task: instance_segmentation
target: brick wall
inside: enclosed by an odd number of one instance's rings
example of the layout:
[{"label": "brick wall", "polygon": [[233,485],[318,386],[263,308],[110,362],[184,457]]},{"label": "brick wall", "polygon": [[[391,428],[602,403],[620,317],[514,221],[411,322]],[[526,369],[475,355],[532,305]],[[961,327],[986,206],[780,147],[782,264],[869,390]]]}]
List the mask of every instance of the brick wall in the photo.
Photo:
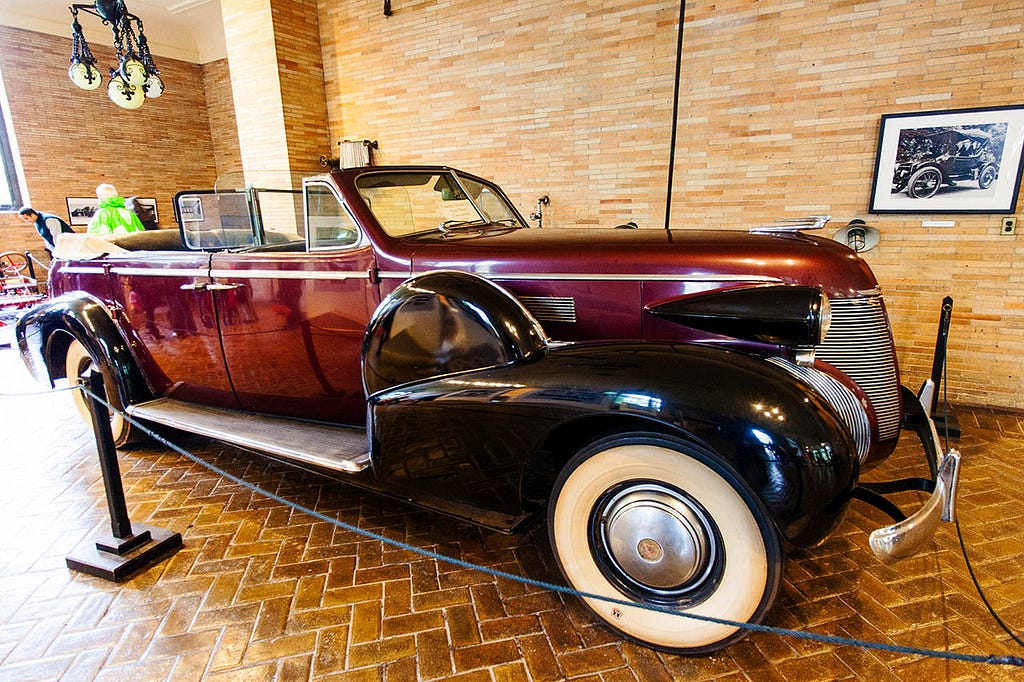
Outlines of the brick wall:
[{"label": "brick wall", "polygon": [[[829,212],[837,221],[827,234],[858,216],[881,229],[882,244],[866,255],[888,296],[905,383],[914,387],[928,375],[940,300],[947,293],[955,297],[955,320],[950,337],[950,392],[957,401],[1024,408],[1024,301],[1023,237],[1000,237],[998,216],[868,215],[879,119],[882,114],[1024,103],[1024,15],[1017,4],[992,0],[937,0],[926,3],[851,3],[844,1],[769,3],[729,0],[687,3],[672,223],[678,227],[743,227],[779,218]],[[542,193],[552,197],[544,217],[546,226],[604,226],[632,219],[647,229],[663,226],[678,4],[662,2],[576,0],[561,3],[404,0],[394,2],[394,15],[384,18],[377,0],[319,1],[331,139],[379,139],[379,163],[444,162],[498,180],[525,214]],[[922,219],[955,219],[954,228],[923,228]]]},{"label": "brick wall", "polygon": [[239,140],[228,60],[224,59],[202,65],[202,79],[211,136],[212,147],[216,168],[216,174],[219,179],[230,173],[239,174],[242,170]]},{"label": "brick wall", "polygon": [[[916,386],[929,372],[939,301],[947,292],[957,300],[950,352],[950,389],[954,400],[1024,408],[1024,311],[1021,237],[999,237],[997,216],[872,216],[867,213],[878,125],[881,114],[1024,103],[1023,18],[1014,4],[988,0],[937,0],[927,3],[851,3],[835,0],[770,3],[730,0],[687,4],[673,214],[674,226],[744,227],[777,218],[829,212],[840,226],[853,217],[865,218],[883,232],[880,246],[866,255],[888,296],[906,383]],[[525,214],[542,193],[551,196],[547,226],[606,226],[631,219],[652,230],[663,225],[678,5],[666,2],[572,0],[563,3],[396,0],[392,17],[383,17],[379,0],[317,0],[331,151],[341,139],[379,139],[378,163],[445,162],[500,181]],[[241,161],[231,125],[235,106],[217,97],[231,97],[225,64],[201,67],[159,59],[168,86],[166,95],[137,112],[121,112],[99,94],[75,90],[64,74],[71,41],[0,27],[0,56],[25,161],[31,199],[41,209],[62,210],[64,195],[90,195],[96,183],[108,179],[127,191],[157,196],[165,216],[174,191],[206,183]],[[313,0],[274,4],[254,1],[267,18],[250,30],[293,21]],[[8,217],[0,217],[2,247],[38,245],[38,237]],[[287,115],[307,129],[304,107],[301,99],[285,103]],[[299,63],[297,84],[316,70],[315,60]],[[239,102],[258,116],[260,101],[242,92]],[[923,228],[927,219],[954,219],[953,228]],[[105,68],[111,53],[95,38],[93,47]],[[286,49],[278,73],[291,74],[295,65]],[[310,45],[294,43],[295,54]]]},{"label": "brick wall", "polygon": [[[106,71],[114,62],[112,47],[103,43],[109,39],[109,30],[85,30],[105,82],[98,91],[86,92],[75,87],[66,76],[71,39],[0,26],[0,63],[28,189],[28,201],[38,210],[56,213],[67,219],[66,196],[94,197],[97,183],[112,182],[125,197],[134,194],[157,199],[161,226],[174,226],[172,198],[180,189],[212,186],[217,170],[204,90],[204,69],[196,64],[156,57],[166,88],[163,97],[148,101],[137,111],[124,111],[106,98]],[[15,215],[1,214],[0,219],[0,247],[6,250],[29,250],[46,260],[42,243],[32,227],[22,224]],[[210,68],[206,82],[216,80],[215,70]],[[218,114],[219,132],[227,114]],[[227,106],[218,100],[220,112]]]}]

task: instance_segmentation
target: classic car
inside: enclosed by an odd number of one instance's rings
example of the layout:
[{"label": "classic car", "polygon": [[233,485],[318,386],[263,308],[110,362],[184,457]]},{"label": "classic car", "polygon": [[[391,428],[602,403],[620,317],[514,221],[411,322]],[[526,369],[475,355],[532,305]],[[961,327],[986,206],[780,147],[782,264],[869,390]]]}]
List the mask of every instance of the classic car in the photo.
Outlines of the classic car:
[{"label": "classic car", "polygon": [[[495,184],[447,167],[374,167],[333,171],[304,181],[301,190],[243,188],[180,192],[175,201],[179,227],[100,240],[82,234],[62,237],[49,279],[53,298],[20,319],[16,332],[23,359],[37,377],[52,382],[100,370],[111,403],[133,417],[228,441],[408,502],[507,533],[546,518],[553,552],[567,581],[606,625],[648,646],[683,653],[713,652],[746,634],[735,624],[763,620],[780,584],[784,546],[812,546],[829,536],[853,498],[872,500],[899,521],[874,532],[869,543],[886,562],[913,553],[952,512],[958,461],[955,451],[941,457],[923,397],[901,389],[889,325],[879,286],[865,262],[843,245],[787,227],[746,231],[533,229]],[[931,473],[929,502],[907,519],[859,479],[861,471],[883,460],[895,446],[905,417],[913,417]],[[116,442],[125,444],[134,430],[119,409],[110,415]],[[682,618],[665,610],[708,616],[721,622]]]},{"label": "classic car", "polygon": [[929,198],[936,194],[943,185],[954,185],[958,181],[974,181],[982,191],[991,186],[998,176],[997,158],[990,146],[991,136],[984,130],[946,127],[939,127],[916,130],[902,131],[892,185],[892,193],[906,192],[911,198]]}]

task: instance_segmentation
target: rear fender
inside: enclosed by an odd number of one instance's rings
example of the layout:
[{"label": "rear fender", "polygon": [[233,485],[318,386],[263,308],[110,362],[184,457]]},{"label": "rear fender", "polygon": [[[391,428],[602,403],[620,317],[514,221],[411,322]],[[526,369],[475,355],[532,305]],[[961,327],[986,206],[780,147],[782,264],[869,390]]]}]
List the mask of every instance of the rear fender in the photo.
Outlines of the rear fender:
[{"label": "rear fender", "polygon": [[15,332],[20,351],[25,364],[39,381],[48,381],[52,387],[56,380],[66,376],[64,363],[67,350],[74,339],[80,341],[100,365],[103,372],[116,382],[123,404],[127,405],[149,399],[154,393],[147,384],[129,344],[115,322],[112,312],[97,298],[81,292],[72,292],[53,299],[35,308],[18,320]]}]

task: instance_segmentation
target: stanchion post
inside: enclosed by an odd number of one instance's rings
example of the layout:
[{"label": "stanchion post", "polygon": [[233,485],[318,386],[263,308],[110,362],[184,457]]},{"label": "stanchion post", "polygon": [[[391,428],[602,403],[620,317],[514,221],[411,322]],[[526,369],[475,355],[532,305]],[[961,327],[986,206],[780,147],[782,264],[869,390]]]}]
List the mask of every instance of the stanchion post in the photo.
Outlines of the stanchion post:
[{"label": "stanchion post", "polygon": [[127,540],[133,538],[131,523],[128,514],[115,446],[107,408],[92,395],[106,400],[105,389],[101,373],[91,372],[87,384],[92,396],[88,396],[90,416],[96,439],[99,456],[99,460],[110,516],[112,537],[118,540]]},{"label": "stanchion post", "polygon": [[66,559],[67,567],[109,580],[120,581],[176,552],[183,545],[180,534],[140,524],[132,524],[129,517],[107,407],[100,401],[107,400],[102,375],[95,371],[90,374],[87,384],[90,394],[87,401],[97,446],[111,524],[111,534],[80,546]]},{"label": "stanchion post", "polygon": [[945,410],[941,413],[937,412],[939,397],[943,379],[943,372],[946,362],[948,338],[953,306],[953,299],[950,295],[943,298],[931,374],[931,379],[935,387],[930,411],[938,429],[953,437],[959,437],[961,433],[957,418],[951,411],[949,405],[945,405]]},{"label": "stanchion post", "polygon": [[35,269],[34,268],[33,260],[30,251],[24,252],[28,268],[29,276],[33,281],[36,281]]}]

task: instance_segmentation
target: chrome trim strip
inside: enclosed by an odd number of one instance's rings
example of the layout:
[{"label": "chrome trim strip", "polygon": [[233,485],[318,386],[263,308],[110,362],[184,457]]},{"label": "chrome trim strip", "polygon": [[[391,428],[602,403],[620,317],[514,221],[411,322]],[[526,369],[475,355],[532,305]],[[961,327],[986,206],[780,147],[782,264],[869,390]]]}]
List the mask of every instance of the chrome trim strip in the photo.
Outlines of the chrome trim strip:
[{"label": "chrome trim strip", "polygon": [[817,230],[822,228],[831,220],[831,216],[827,215],[812,215],[804,218],[792,219],[780,219],[774,224],[757,226],[749,228],[749,232],[753,234],[763,234],[792,233],[804,230]]},{"label": "chrome trim strip", "polygon": [[286,271],[264,270],[220,270],[216,269],[210,271],[210,278],[216,278],[237,279],[241,278],[260,279],[320,280],[370,279],[367,271],[331,272],[315,271]]},{"label": "chrome trim strip", "polygon": [[[757,275],[718,275],[634,274],[578,273],[500,273],[472,272],[488,279],[521,281],[525,280],[594,281],[660,281],[705,282],[709,281],[724,282],[782,282],[780,278]],[[407,279],[419,273],[387,272],[383,271],[378,274],[381,279]]]},{"label": "chrome trim strip", "polygon": [[65,266],[60,269],[60,273],[83,274],[104,274],[106,270],[102,267],[88,266]]},{"label": "chrome trim strip", "polygon": [[[369,274],[364,271],[340,272],[284,271],[266,270],[221,270],[173,268],[125,268],[113,267],[110,272],[119,275],[177,277],[204,277],[228,279],[239,279],[243,278],[256,279],[319,280],[369,279]],[[101,274],[105,271],[101,268],[63,268],[62,272]]]},{"label": "chrome trim strip", "polygon": [[[716,282],[782,282],[780,278],[757,275],[744,276],[730,275],[621,274],[591,273],[475,273],[480,276],[495,280],[518,281],[550,280],[565,281],[639,281]],[[325,272],[274,270],[240,270],[230,269],[220,270],[160,268],[129,268],[113,267],[110,272],[121,275],[146,276],[209,276],[215,278],[289,279],[326,280],[368,279],[367,272]],[[104,269],[100,267],[63,267],[62,272],[89,274],[103,273]],[[378,274],[381,279],[398,279],[405,280],[420,273],[409,274],[404,272],[383,271]]]},{"label": "chrome trim strip", "polygon": [[166,276],[189,277],[206,277],[209,272],[209,268],[145,268],[123,267],[114,267],[110,269],[112,274],[134,276]]}]

